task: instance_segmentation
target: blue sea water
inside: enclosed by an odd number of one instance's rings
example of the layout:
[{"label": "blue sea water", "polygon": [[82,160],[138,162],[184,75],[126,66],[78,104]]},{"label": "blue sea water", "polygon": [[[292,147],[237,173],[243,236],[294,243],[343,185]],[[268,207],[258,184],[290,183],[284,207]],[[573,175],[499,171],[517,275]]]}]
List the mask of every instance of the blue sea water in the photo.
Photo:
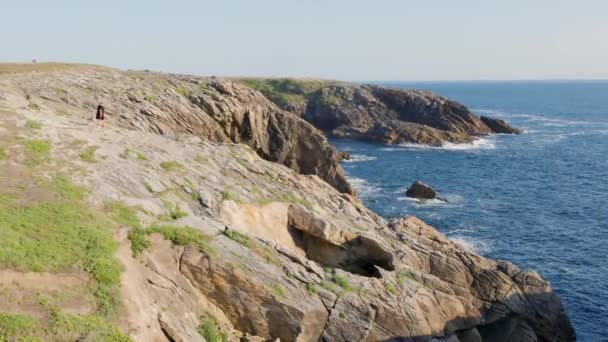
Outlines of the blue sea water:
[{"label": "blue sea water", "polygon": [[[367,206],[386,218],[398,217],[408,214],[416,215],[437,228],[449,237],[487,257],[512,261],[525,269],[537,270],[552,286],[560,296],[575,327],[579,341],[608,341],[608,81],[549,82],[459,82],[437,83],[394,83],[387,86],[430,90],[465,104],[477,114],[505,119],[514,126],[526,130],[521,136],[497,135],[485,137],[472,144],[457,145],[449,144],[439,148],[418,146],[378,145],[346,140],[331,139],[338,149],[347,151],[355,158],[343,164],[347,174]],[[406,187],[417,178],[434,186],[450,203],[422,203],[405,198]]]}]

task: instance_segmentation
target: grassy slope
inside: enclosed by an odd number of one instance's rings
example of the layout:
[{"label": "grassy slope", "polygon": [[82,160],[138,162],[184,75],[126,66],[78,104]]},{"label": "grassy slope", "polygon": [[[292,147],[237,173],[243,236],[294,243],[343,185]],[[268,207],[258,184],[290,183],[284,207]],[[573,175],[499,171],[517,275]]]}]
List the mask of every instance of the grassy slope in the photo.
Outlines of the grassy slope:
[{"label": "grassy slope", "polygon": [[251,88],[259,91],[272,101],[284,109],[288,104],[297,105],[305,103],[308,98],[316,91],[325,86],[335,84],[344,84],[338,81],[305,79],[279,78],[238,78],[237,81]]},{"label": "grassy slope", "polygon": [[0,270],[7,268],[25,272],[44,272],[61,273],[84,272],[90,275],[91,280],[83,291],[88,292],[95,302],[95,313],[80,315],[63,313],[57,304],[61,299],[39,294],[35,307],[39,314],[35,317],[22,313],[0,312],[0,341],[77,340],[83,338],[108,341],[129,341],[128,337],[122,334],[114,323],[118,316],[121,306],[119,293],[120,265],[114,255],[118,246],[111,236],[118,223],[105,213],[91,208],[84,202],[87,190],[75,185],[66,177],[53,171],[53,165],[49,155],[52,147],[46,140],[14,140],[10,142],[3,139],[2,145],[13,145],[13,150],[21,143],[24,155],[11,161],[0,159],[0,235],[2,239],[0,246]]}]

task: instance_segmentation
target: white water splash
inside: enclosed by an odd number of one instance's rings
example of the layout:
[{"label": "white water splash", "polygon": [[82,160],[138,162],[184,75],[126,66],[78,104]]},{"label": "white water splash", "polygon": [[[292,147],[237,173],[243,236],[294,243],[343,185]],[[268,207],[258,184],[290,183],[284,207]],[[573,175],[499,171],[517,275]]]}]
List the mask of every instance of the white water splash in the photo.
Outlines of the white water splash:
[{"label": "white water splash", "polygon": [[456,235],[452,236],[448,236],[449,239],[454,242],[461,246],[465,250],[474,253],[482,255],[488,254],[491,250],[490,245],[486,242],[482,240],[461,235]]},{"label": "white water splash", "polygon": [[382,189],[369,183],[365,180],[360,178],[348,178],[349,182],[353,185],[360,197],[365,198],[371,197],[380,194],[381,190]]},{"label": "white water splash", "polygon": [[349,160],[343,160],[343,162],[352,163],[357,162],[361,162],[372,161],[377,159],[378,158],[374,156],[370,156],[362,154],[354,154],[350,156],[352,158]]}]

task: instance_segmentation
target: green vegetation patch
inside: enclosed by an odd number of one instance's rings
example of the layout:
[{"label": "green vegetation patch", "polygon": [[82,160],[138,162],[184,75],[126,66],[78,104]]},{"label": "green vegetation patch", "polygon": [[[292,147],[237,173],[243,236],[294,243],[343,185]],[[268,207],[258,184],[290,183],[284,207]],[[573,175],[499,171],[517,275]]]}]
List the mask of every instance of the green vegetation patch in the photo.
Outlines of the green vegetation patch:
[{"label": "green vegetation patch", "polygon": [[25,127],[32,129],[41,129],[43,124],[37,121],[32,120],[28,120],[25,125]]},{"label": "green vegetation patch", "polygon": [[308,283],[306,286],[307,290],[310,295],[314,295],[318,293],[318,289],[316,285],[311,283]]},{"label": "green vegetation patch", "polygon": [[188,227],[182,227],[163,225],[153,225],[147,229],[141,228],[132,229],[128,237],[131,242],[131,248],[134,255],[138,255],[145,250],[150,247],[150,243],[147,239],[147,235],[154,233],[157,233],[162,235],[164,239],[170,241],[174,245],[182,246],[191,245],[198,247],[199,251],[208,255],[212,255],[215,254],[215,250],[209,244],[210,238],[194,228]]},{"label": "green vegetation patch", "polygon": [[235,195],[232,193],[228,191],[223,191],[221,192],[222,200],[231,200],[237,202],[235,203],[239,203],[241,202],[239,198]]},{"label": "green vegetation patch", "polygon": [[37,323],[35,319],[29,316],[16,314],[0,313],[0,341],[42,341],[42,340],[35,338],[35,334]]},{"label": "green vegetation patch", "polygon": [[[86,193],[85,189],[72,184],[67,177],[59,175],[53,178],[52,187],[40,189],[44,191],[54,191],[57,195],[54,200],[46,202],[25,203],[15,194],[0,194],[0,235],[2,239],[0,246],[0,268],[5,267],[23,271],[46,272],[62,272],[80,270],[89,273],[94,281],[87,287],[97,301],[97,312],[88,318],[110,326],[110,320],[116,317],[121,306],[119,290],[121,268],[114,256],[118,247],[112,236],[114,223],[101,213],[91,209],[81,201]],[[29,320],[22,317],[3,318],[3,323],[23,327]],[[75,329],[96,330],[82,327],[84,316],[74,316],[75,321],[68,326],[75,332],[81,331]],[[67,331],[63,327],[56,330],[49,330],[54,339]],[[40,323],[46,326],[45,331],[55,326],[55,321]],[[9,340],[16,339],[12,335]]]},{"label": "green vegetation patch", "polygon": [[86,162],[95,163],[97,162],[95,158],[95,154],[96,150],[100,147],[96,146],[89,146],[82,151],[80,155],[80,158]]},{"label": "green vegetation patch", "polygon": [[47,329],[48,334],[54,338],[53,340],[64,341],[93,341],[116,342],[127,342],[132,341],[129,337],[125,335],[119,330],[117,326],[109,322],[105,319],[96,315],[75,315],[62,313],[54,309],[50,309],[49,325]]},{"label": "green vegetation patch", "polygon": [[160,165],[161,168],[166,171],[174,171],[182,168],[183,167],[179,162],[175,161],[168,161],[164,162],[161,162]]},{"label": "green vegetation patch", "polygon": [[8,155],[3,147],[0,147],[0,161],[5,160],[7,160],[8,159]]},{"label": "green vegetation patch", "polygon": [[45,162],[48,158],[52,149],[51,144],[46,140],[36,139],[31,140],[24,140],[22,143],[25,149],[26,157],[25,165],[29,166],[37,166]]},{"label": "green vegetation patch", "polygon": [[251,242],[249,237],[246,235],[238,231],[230,229],[223,231],[223,235],[224,235],[234,241],[244,246],[249,247],[251,246]]},{"label": "green vegetation patch", "polygon": [[386,290],[390,293],[394,295],[397,295],[398,293],[398,291],[394,284],[387,282],[386,281],[385,286]]},{"label": "green vegetation patch", "polygon": [[261,198],[256,199],[256,204],[263,206],[269,204],[273,202],[285,202],[300,205],[310,210],[314,209],[312,203],[306,200],[302,199],[297,196],[292,192],[280,194],[275,194],[274,196]]},{"label": "green vegetation patch", "polygon": [[198,330],[199,334],[205,338],[209,342],[228,342],[228,337],[226,333],[221,331],[221,330],[218,326],[217,319],[211,315],[207,315],[202,321],[197,330]]},{"label": "green vegetation patch", "polygon": [[120,157],[124,159],[128,159],[131,155],[134,155],[136,160],[140,161],[144,161],[148,160],[147,157],[139,152],[135,151],[130,150],[132,149],[126,148],[120,155]]},{"label": "green vegetation patch", "polygon": [[164,201],[165,207],[167,207],[169,211],[167,214],[163,214],[158,216],[158,219],[162,221],[166,221],[177,220],[184,217],[188,216],[188,214],[182,210],[181,209],[178,204],[172,204],[168,201]]},{"label": "green vegetation patch", "polygon": [[278,284],[274,284],[270,286],[270,289],[275,296],[282,299],[286,299],[287,297],[284,289]]},{"label": "green vegetation patch", "polygon": [[191,95],[191,91],[188,89],[181,87],[177,87],[175,90],[176,93],[182,96],[189,97],[187,96]]},{"label": "green vegetation patch", "polygon": [[141,224],[135,208],[127,206],[120,202],[106,202],[104,206],[109,215],[119,223],[128,227],[133,228],[141,228]]},{"label": "green vegetation patch", "polygon": [[57,175],[53,178],[53,182],[55,189],[61,198],[72,201],[78,201],[82,200],[86,197],[87,193],[86,189],[80,186],[74,185],[68,177],[64,175]]}]

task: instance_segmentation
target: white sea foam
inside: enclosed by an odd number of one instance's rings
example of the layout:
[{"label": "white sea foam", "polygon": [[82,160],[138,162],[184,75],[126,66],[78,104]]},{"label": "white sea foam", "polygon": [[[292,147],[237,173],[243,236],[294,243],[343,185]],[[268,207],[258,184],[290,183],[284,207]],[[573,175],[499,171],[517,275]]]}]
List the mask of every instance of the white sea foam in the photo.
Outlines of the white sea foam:
[{"label": "white sea foam", "polygon": [[378,194],[381,192],[381,188],[380,188],[369,183],[365,180],[360,178],[348,178],[349,181],[355,188],[360,197],[364,198],[366,197],[370,197]]},{"label": "white sea foam", "polygon": [[453,236],[448,236],[448,238],[459,245],[464,249],[470,252],[482,255],[489,253],[491,249],[490,245],[486,242],[482,240],[461,235],[455,235]]},{"label": "white sea foam", "polygon": [[344,160],[342,161],[350,163],[357,162],[361,162],[372,161],[377,159],[377,157],[373,156],[363,155],[365,154],[354,154],[350,156],[352,158],[349,160]]},{"label": "white sea foam", "polygon": [[487,138],[479,138],[475,140],[470,143],[457,143],[445,142],[440,146],[433,146],[420,144],[408,143],[400,144],[389,147],[380,148],[383,151],[397,151],[420,150],[434,150],[457,151],[491,150],[496,148],[495,140],[491,136]]}]

